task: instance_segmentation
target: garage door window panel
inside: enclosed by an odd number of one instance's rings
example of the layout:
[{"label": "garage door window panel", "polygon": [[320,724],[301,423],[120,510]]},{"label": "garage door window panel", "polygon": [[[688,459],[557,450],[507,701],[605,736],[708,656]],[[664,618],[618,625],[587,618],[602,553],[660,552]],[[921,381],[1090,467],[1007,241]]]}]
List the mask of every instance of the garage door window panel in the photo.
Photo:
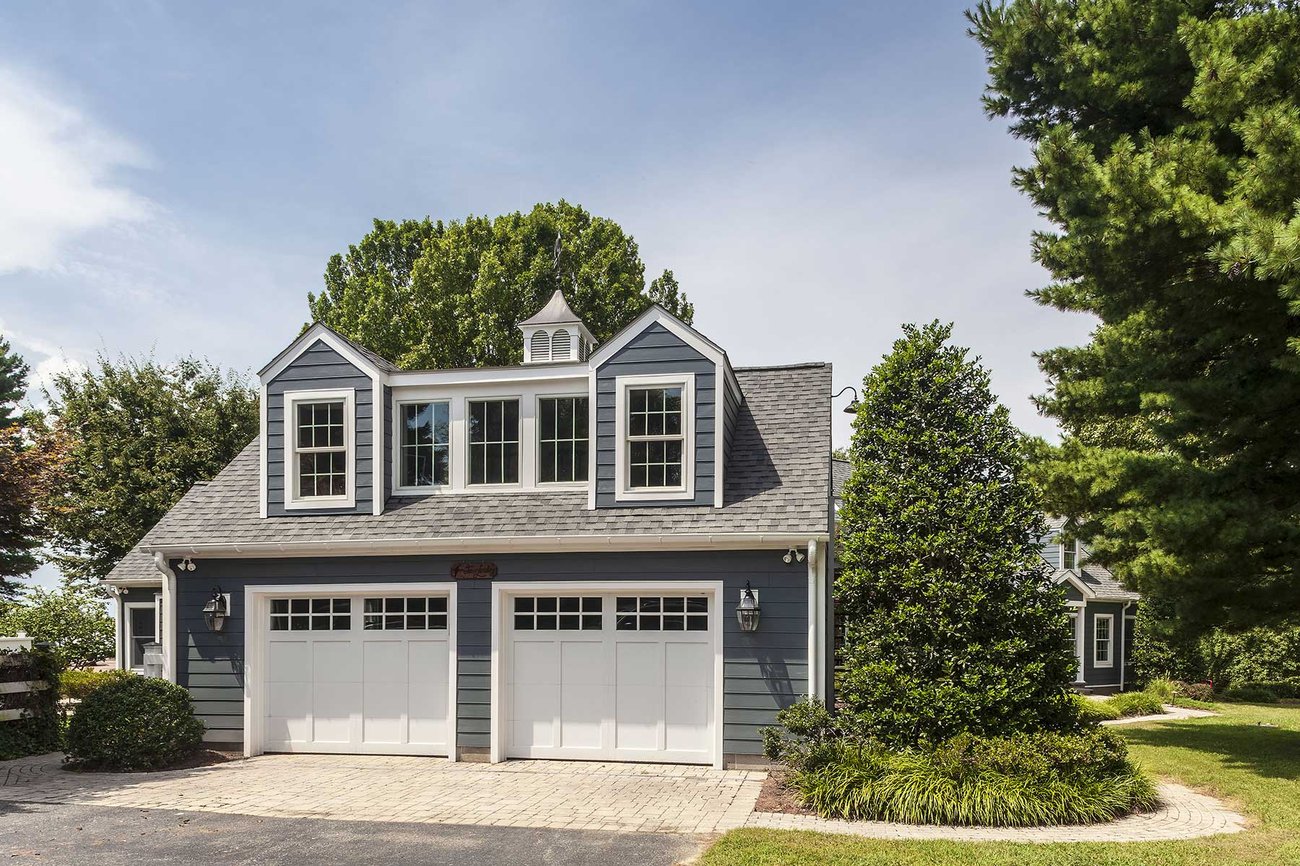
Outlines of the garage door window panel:
[{"label": "garage door window panel", "polygon": [[708,631],[708,597],[670,596],[618,596],[615,601],[616,629],[620,631]]},{"label": "garage door window panel", "polygon": [[392,631],[405,630],[446,630],[448,622],[448,600],[445,596],[427,597],[374,597],[363,599],[363,629]]},{"label": "garage door window panel", "polygon": [[282,598],[270,600],[270,618],[269,623],[271,631],[345,631],[351,629],[351,598],[306,598],[286,599]]},{"label": "garage door window panel", "polygon": [[600,631],[603,627],[603,599],[598,596],[521,596],[515,598],[513,605],[515,629],[521,631]]}]

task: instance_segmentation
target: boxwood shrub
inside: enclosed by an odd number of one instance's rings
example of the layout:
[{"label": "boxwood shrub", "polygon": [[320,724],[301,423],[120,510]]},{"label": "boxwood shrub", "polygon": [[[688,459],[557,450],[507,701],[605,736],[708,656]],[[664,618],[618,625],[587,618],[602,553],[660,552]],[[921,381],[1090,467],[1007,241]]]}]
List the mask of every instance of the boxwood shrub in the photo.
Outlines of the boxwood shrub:
[{"label": "boxwood shrub", "polygon": [[131,672],[120,670],[90,670],[72,669],[64,672],[60,678],[60,690],[63,697],[82,700],[92,691],[108,683],[134,676]]},{"label": "boxwood shrub", "polygon": [[95,770],[134,771],[161,769],[178,762],[194,753],[201,745],[204,725],[192,715],[189,693],[185,688],[161,679],[131,676],[109,682],[88,692],[69,722],[66,737],[66,751],[69,761],[82,768]]}]

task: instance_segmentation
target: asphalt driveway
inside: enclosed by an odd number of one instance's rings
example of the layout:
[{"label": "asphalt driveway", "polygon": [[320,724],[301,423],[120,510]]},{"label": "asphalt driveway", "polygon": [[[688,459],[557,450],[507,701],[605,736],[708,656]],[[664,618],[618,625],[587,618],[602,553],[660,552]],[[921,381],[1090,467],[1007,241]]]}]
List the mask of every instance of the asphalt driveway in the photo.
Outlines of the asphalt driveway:
[{"label": "asphalt driveway", "polygon": [[705,840],[688,835],[370,822],[301,818],[273,818],[238,815],[77,805],[0,802],[0,853],[8,862],[108,866],[140,866],[144,864],[264,864],[268,866],[316,866],[329,863],[372,864],[438,864],[442,866],[531,866],[544,864],[668,866],[693,857]]}]

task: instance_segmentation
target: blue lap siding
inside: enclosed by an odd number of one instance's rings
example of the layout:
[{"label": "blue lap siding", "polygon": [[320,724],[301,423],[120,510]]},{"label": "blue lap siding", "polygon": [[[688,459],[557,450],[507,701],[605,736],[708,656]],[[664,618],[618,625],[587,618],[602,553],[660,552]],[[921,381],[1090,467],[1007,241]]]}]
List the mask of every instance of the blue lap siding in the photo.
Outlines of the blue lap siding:
[{"label": "blue lap siding", "polygon": [[[479,555],[433,556],[199,560],[197,571],[178,573],[178,681],[190,689],[196,712],[209,727],[209,742],[242,743],[244,632],[243,590],[248,585],[266,585],[427,582],[448,580],[452,563],[468,559],[495,561],[500,581],[626,580],[630,588],[647,581],[696,580],[723,581],[725,589],[722,605],[724,671],[723,694],[724,753],[739,755],[761,755],[760,728],[774,723],[776,711],[807,694],[807,568],[783,564],[780,551]],[[460,748],[486,748],[489,744],[491,626],[491,580],[471,580],[458,582],[457,637],[458,669],[457,729]],[[201,609],[216,584],[233,596],[233,615],[225,634],[213,635],[204,626]],[[751,635],[741,632],[733,612],[746,580],[758,591],[763,613],[760,629]]]},{"label": "blue lap siding", "polygon": [[[368,514],[372,511],[373,473],[372,445],[374,433],[372,379],[319,339],[267,384],[267,515],[272,516],[303,514],[355,513]],[[292,420],[284,417],[285,393],[308,390],[353,390],[355,410],[355,507],[343,509],[312,508],[306,511],[285,509],[287,478],[285,433],[292,428]],[[386,480],[379,466],[381,490],[386,486]]]}]

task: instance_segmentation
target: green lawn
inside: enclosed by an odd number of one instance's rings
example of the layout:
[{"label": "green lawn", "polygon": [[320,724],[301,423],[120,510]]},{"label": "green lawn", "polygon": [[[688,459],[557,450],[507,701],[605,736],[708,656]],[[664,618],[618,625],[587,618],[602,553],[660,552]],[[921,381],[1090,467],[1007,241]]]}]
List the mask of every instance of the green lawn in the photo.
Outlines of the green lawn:
[{"label": "green lawn", "polygon": [[1226,800],[1252,821],[1252,827],[1244,833],[1183,842],[1106,844],[1029,844],[883,841],[816,833],[747,829],[728,832],[701,857],[700,866],[870,866],[889,864],[962,864],[966,866],[1035,866],[1039,864],[1166,866],[1228,866],[1255,864],[1295,866],[1300,863],[1300,707],[1221,705],[1221,717],[1118,728],[1131,742],[1133,756],[1155,776],[1173,779]]}]

